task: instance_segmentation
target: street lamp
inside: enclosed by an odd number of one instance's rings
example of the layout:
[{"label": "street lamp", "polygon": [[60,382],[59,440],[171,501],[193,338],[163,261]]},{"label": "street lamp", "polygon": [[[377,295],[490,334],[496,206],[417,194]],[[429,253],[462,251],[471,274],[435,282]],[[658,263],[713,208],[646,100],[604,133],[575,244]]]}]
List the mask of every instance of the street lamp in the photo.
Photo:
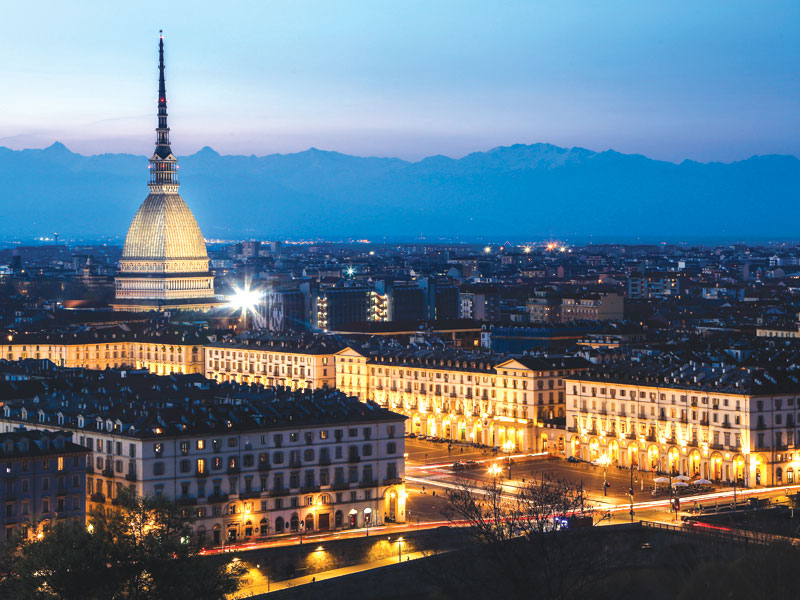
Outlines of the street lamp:
[{"label": "street lamp", "polygon": [[262,326],[259,322],[257,308],[262,299],[263,291],[252,289],[247,285],[241,289],[234,287],[234,293],[229,299],[228,306],[234,309],[241,311],[241,318],[243,322],[243,329],[247,331],[247,316],[248,312],[252,312],[257,326]]},{"label": "street lamp", "polygon": [[488,471],[489,475],[491,475],[495,480],[501,475],[502,471],[502,468],[496,463],[489,466]]},{"label": "street lamp", "polygon": [[610,463],[610,459],[609,456],[604,454],[598,460],[599,464],[603,467],[603,478],[604,476],[603,486],[604,496],[607,496],[607,489],[608,485],[607,480],[607,468]]},{"label": "street lamp", "polygon": [[507,440],[502,447],[503,451],[507,454],[508,478],[510,481],[511,477],[511,453],[513,453],[515,449],[515,443],[511,440]]},{"label": "street lamp", "polygon": [[399,537],[397,541],[398,547],[398,563],[402,563],[402,552],[403,538]]}]

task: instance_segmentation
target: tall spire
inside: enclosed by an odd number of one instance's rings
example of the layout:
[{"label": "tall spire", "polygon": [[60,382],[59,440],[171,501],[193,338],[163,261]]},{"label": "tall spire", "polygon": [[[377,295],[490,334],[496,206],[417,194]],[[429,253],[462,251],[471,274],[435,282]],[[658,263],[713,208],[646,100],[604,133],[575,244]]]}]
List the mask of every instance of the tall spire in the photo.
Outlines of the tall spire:
[{"label": "tall spire", "polygon": [[159,68],[158,115],[157,135],[155,152],[150,161],[150,186],[173,186],[177,187],[178,183],[176,175],[177,160],[172,154],[169,138],[169,128],[167,122],[167,103],[165,83],[165,71],[164,54],[163,31],[160,31],[159,44]]}]

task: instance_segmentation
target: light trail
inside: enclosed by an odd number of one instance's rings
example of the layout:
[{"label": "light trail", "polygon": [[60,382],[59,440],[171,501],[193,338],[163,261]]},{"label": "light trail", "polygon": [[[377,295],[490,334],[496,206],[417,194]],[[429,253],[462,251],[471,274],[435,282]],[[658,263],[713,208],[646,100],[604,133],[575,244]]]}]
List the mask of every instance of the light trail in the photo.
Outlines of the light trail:
[{"label": "light trail", "polygon": [[509,458],[513,460],[525,458],[533,458],[545,456],[549,456],[548,452],[539,452],[541,453],[523,454],[504,456],[497,456],[490,458],[467,461],[450,461],[441,463],[418,465],[406,465],[406,471],[413,469],[420,470],[436,469],[447,468],[451,468],[454,463],[461,462],[471,462],[479,464],[483,464],[507,461]]}]

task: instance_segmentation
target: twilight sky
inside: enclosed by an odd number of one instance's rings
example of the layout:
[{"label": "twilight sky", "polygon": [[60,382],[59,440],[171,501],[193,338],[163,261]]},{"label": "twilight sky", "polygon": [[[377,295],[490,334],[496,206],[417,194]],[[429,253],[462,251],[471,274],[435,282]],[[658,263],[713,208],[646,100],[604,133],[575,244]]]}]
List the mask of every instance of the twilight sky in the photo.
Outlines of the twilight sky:
[{"label": "twilight sky", "polygon": [[45,147],[57,139],[79,153],[124,152],[147,154],[152,148],[155,128],[158,29],[164,28],[173,148],[181,156],[208,145],[224,154],[263,154],[300,151],[312,146],[354,154],[417,158],[438,153],[456,157],[499,145],[540,142],[644,154],[660,159],[734,160],[767,153],[800,154],[800,1],[674,0],[626,1],[346,0],[328,2],[296,0],[157,2],[59,1],[5,3],[0,22],[0,75],[5,93],[0,112],[0,145],[16,148]]}]

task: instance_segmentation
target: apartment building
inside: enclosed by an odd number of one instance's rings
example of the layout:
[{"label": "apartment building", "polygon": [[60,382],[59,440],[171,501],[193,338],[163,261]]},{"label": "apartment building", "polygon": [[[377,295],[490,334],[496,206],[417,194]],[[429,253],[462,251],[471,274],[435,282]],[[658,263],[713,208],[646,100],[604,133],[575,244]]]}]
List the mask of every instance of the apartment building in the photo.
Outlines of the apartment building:
[{"label": "apartment building", "polygon": [[161,377],[145,374],[107,372],[93,376],[61,371],[57,374],[36,371],[36,376],[53,379],[53,392],[30,399],[5,401],[0,419],[1,431],[11,431],[21,425],[33,430],[63,430],[72,432],[74,440],[91,452],[87,465],[86,494],[89,507],[111,510],[123,485],[135,489],[139,494],[169,497],[182,504],[197,518],[193,526],[197,537],[208,545],[252,541],[289,532],[344,529],[405,520],[403,417],[371,403],[363,403],[334,390],[281,390],[207,381],[197,375]]},{"label": "apartment building", "polygon": [[318,389],[335,387],[335,355],[344,345],[334,336],[305,336],[268,336],[257,338],[212,342],[204,347],[206,377],[218,381],[231,381],[269,386],[281,386],[293,389]]},{"label": "apartment building", "polygon": [[588,368],[588,362],[575,358],[547,358],[473,353],[441,349],[423,350],[386,347],[348,347],[336,354],[336,384],[339,389],[364,401],[371,401],[408,417],[406,432],[460,441],[474,442],[501,447],[510,441],[517,450],[526,452],[547,451],[557,454],[565,451],[563,424],[565,416],[564,393],[564,378]]},{"label": "apartment building", "polygon": [[566,379],[566,406],[569,441],[568,454],[586,460],[607,456],[613,464],[666,474],[696,476],[723,482],[738,482],[745,486],[790,484],[796,481],[800,464],[800,383],[792,373],[783,370],[752,367],[713,366],[675,360],[651,359],[641,362],[620,364],[597,371],[585,372]]},{"label": "apartment building", "polygon": [[568,323],[576,321],[585,321],[622,320],[624,316],[624,299],[621,294],[613,293],[602,293],[558,294],[550,292],[539,292],[534,296],[529,298],[526,304],[529,320],[535,322]]},{"label": "apartment building", "polygon": [[628,280],[627,297],[633,299],[644,299],[667,298],[680,296],[682,292],[681,277],[672,273],[664,272],[639,273],[632,273]]},{"label": "apartment building", "polygon": [[86,501],[86,456],[89,450],[71,442],[72,433],[64,431],[32,431],[17,428],[13,431],[0,434],[0,460],[3,466],[0,471],[0,524],[5,540],[13,540],[18,536],[25,540],[39,534],[59,520],[73,519],[83,523],[85,519]]},{"label": "apartment building", "polygon": [[182,374],[203,373],[203,344],[207,343],[207,338],[200,330],[171,327],[139,327],[131,325],[116,325],[79,331],[23,334],[9,334],[0,346],[0,357],[9,361],[32,359],[46,359],[59,366],[71,368],[76,367],[101,370],[109,368],[124,368],[146,369],[157,374],[184,373]]}]

